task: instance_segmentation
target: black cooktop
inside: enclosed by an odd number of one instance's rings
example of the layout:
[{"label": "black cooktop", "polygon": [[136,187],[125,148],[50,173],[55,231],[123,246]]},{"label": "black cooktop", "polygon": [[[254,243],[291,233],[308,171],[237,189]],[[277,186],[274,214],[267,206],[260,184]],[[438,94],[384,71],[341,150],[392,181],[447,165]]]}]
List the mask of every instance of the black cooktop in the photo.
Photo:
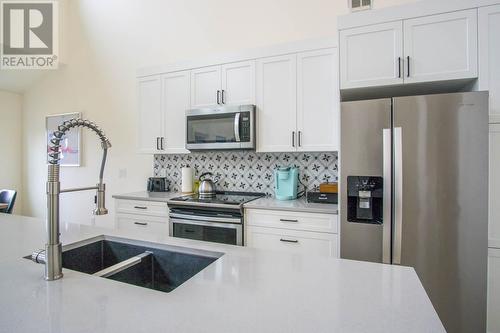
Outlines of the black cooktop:
[{"label": "black cooktop", "polygon": [[240,205],[259,198],[265,196],[265,193],[251,192],[236,192],[227,191],[223,192],[217,192],[215,197],[209,198],[201,198],[196,194],[177,197],[170,199],[171,201],[182,202],[186,202],[210,204]]}]

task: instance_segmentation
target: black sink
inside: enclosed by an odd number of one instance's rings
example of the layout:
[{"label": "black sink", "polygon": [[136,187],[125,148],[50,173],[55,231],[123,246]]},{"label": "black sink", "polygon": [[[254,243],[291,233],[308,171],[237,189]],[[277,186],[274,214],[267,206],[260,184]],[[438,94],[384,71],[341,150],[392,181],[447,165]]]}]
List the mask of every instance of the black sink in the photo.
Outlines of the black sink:
[{"label": "black sink", "polygon": [[172,246],[157,244],[132,241],[119,238],[111,238],[103,236],[96,240],[89,240],[65,246],[62,257],[63,268],[77,271],[89,274],[93,274],[137,256],[143,256],[140,262],[134,264],[129,267],[105,277],[106,278],[130,284],[164,292],[170,292],[195,275],[222,256],[222,253]]}]

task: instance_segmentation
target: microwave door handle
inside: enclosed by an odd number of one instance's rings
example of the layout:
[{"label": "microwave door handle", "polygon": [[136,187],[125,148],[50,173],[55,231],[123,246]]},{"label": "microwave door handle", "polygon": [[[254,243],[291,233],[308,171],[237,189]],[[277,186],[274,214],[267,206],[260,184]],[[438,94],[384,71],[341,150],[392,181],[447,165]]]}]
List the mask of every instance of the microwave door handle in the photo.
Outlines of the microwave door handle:
[{"label": "microwave door handle", "polygon": [[237,113],[235,114],[234,123],[234,128],[235,138],[236,142],[240,142],[241,141],[240,136],[240,129],[239,131],[240,123],[240,119],[241,113]]}]

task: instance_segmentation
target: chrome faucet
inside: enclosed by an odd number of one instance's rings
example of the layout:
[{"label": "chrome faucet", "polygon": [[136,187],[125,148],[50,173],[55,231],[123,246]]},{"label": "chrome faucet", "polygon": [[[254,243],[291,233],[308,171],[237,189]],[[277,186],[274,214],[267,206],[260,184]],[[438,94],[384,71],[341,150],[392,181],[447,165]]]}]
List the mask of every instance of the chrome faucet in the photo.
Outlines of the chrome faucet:
[{"label": "chrome faucet", "polygon": [[[97,191],[95,199],[96,207],[93,212],[94,215],[104,215],[109,212],[105,207],[105,185],[103,182],[103,176],[107,155],[107,151],[112,145],[102,130],[95,124],[87,120],[79,119],[75,118],[62,123],[54,133],[49,149],[48,172],[48,178],[46,186],[47,200],[47,242],[44,249],[33,252],[32,256],[32,260],[36,262],[45,264],[45,270],[44,279],[50,281],[62,278],[62,245],[60,241],[59,222],[59,197],[60,193],[93,190]],[[99,182],[96,186],[68,189],[61,190],[60,187],[60,143],[63,137],[70,129],[76,127],[85,127],[91,129],[100,137],[103,153],[99,177]]]}]

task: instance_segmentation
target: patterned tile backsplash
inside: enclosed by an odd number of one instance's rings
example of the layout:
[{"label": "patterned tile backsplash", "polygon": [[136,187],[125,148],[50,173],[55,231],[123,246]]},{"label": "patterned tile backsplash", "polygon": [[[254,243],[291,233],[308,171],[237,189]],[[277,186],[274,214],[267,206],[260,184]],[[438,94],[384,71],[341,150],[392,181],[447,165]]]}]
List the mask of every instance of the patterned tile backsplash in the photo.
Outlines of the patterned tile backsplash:
[{"label": "patterned tile backsplash", "polygon": [[238,151],[225,151],[221,152],[197,152],[189,154],[161,155],[154,155],[154,176],[165,176],[171,181],[171,190],[180,192],[181,182],[181,168],[187,166],[193,167],[197,176],[204,172],[209,171],[220,179],[217,185],[218,190],[237,191],[264,192],[270,196],[274,196],[274,169],[281,166],[295,166],[299,168],[299,180],[311,190],[317,189],[320,183],[328,181],[333,182],[337,181],[338,173],[338,160],[337,153],[261,153]]}]

